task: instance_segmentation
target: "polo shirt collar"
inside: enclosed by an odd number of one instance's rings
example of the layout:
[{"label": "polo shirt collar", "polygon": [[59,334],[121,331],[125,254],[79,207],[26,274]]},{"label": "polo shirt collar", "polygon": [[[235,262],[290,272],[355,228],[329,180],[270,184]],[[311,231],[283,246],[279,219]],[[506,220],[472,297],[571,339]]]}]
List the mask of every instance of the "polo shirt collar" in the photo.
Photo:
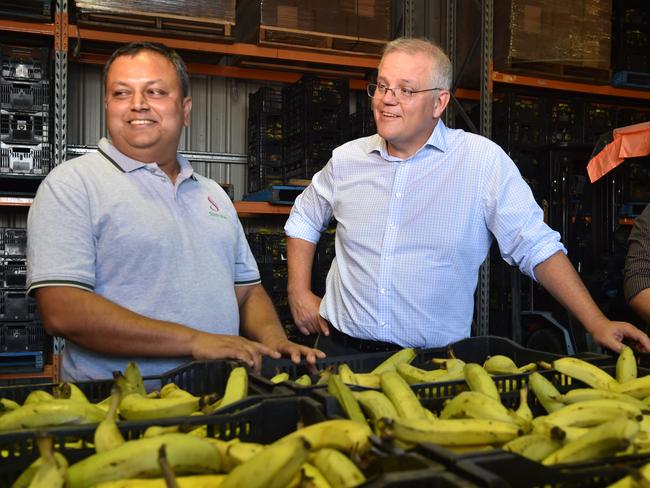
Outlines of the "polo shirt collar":
[{"label": "polo shirt collar", "polygon": [[[131,172],[147,166],[147,164],[129,157],[120,152],[107,138],[101,138],[98,144],[98,151],[111,162],[116,168],[122,172]],[[181,181],[188,178],[196,179],[190,163],[187,159],[179,154],[176,155],[180,166],[180,171],[179,176]]]},{"label": "polo shirt collar", "polygon": [[[419,152],[425,147],[429,147],[437,149],[443,152],[446,152],[448,148],[447,134],[448,130],[443,121],[439,119],[432,133]],[[377,134],[376,134],[368,140],[367,154],[374,152],[378,153],[385,159],[391,161],[400,161],[402,160],[389,155],[387,149],[386,140]]]}]

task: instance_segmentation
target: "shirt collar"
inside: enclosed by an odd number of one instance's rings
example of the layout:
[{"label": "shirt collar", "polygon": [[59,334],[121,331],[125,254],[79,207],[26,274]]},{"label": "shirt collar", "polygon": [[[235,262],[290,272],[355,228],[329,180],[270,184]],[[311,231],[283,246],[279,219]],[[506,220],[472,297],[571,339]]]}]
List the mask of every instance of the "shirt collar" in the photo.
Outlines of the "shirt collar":
[{"label": "shirt collar", "polygon": [[[129,157],[120,152],[107,138],[101,138],[98,144],[99,152],[105,156],[116,168],[123,172],[131,172],[149,165]],[[190,163],[186,158],[177,153],[177,160],[180,166],[180,171],[179,176],[181,180],[188,178],[196,179]]]},{"label": "shirt collar", "polygon": [[[424,145],[416,154],[426,147],[431,147],[446,153],[448,147],[447,134],[448,130],[443,121],[439,119],[432,133]],[[368,154],[375,152],[379,153],[384,159],[391,161],[401,161],[401,159],[390,156],[387,151],[386,140],[377,134],[369,139],[367,150]]]}]

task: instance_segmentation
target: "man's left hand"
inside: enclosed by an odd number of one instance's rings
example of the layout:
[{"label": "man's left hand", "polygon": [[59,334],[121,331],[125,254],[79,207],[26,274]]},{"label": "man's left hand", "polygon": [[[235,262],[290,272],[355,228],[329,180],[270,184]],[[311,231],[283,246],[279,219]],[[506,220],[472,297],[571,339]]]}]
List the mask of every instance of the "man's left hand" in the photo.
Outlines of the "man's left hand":
[{"label": "man's left hand", "polygon": [[650,339],[648,335],[631,324],[626,322],[613,321],[605,320],[591,331],[595,340],[602,346],[612,350],[618,354],[624,345],[623,341],[627,342],[636,352],[650,352]]}]

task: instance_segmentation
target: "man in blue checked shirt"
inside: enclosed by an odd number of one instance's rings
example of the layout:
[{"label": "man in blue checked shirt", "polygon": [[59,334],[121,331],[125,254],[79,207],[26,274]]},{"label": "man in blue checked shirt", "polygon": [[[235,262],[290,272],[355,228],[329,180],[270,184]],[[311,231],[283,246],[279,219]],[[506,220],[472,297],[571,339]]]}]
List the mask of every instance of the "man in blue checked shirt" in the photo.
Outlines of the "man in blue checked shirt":
[{"label": "man in blue checked shirt", "polygon": [[[335,149],[329,162],[296,201],[285,228],[288,239],[289,280],[287,293],[295,322],[302,334],[321,333],[317,346],[329,355],[410,347],[441,347],[470,335],[478,271],[496,237],[502,257],[541,284],[578,319],[601,345],[618,352],[624,339],[634,342],[639,350],[650,351],[649,337],[629,323],[609,321],[595,304],[567,257],[558,233],[544,223],[543,214],[512,160],[495,144],[484,137],[445,127],[441,117],[450,99],[452,65],[444,52],[427,40],[400,38],[389,43],[380,62],[377,83],[368,85],[378,134],[351,141]],[[327,276],[326,292],[322,300],[310,290],[311,266],[318,238],[333,217],[336,221],[336,257]]]}]

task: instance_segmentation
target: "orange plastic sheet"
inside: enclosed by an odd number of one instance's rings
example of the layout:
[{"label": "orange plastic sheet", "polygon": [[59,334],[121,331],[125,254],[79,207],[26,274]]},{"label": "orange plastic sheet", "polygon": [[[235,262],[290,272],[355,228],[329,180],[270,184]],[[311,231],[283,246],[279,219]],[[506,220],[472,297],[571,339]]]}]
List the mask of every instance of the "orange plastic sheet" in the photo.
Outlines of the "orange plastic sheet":
[{"label": "orange plastic sheet", "polygon": [[587,166],[588,175],[592,183],[596,181],[622,163],[626,158],[633,157],[640,157],[650,154],[650,122],[645,122],[620,128],[613,129],[613,138],[612,142],[608,144],[595,156],[590,160]]}]

